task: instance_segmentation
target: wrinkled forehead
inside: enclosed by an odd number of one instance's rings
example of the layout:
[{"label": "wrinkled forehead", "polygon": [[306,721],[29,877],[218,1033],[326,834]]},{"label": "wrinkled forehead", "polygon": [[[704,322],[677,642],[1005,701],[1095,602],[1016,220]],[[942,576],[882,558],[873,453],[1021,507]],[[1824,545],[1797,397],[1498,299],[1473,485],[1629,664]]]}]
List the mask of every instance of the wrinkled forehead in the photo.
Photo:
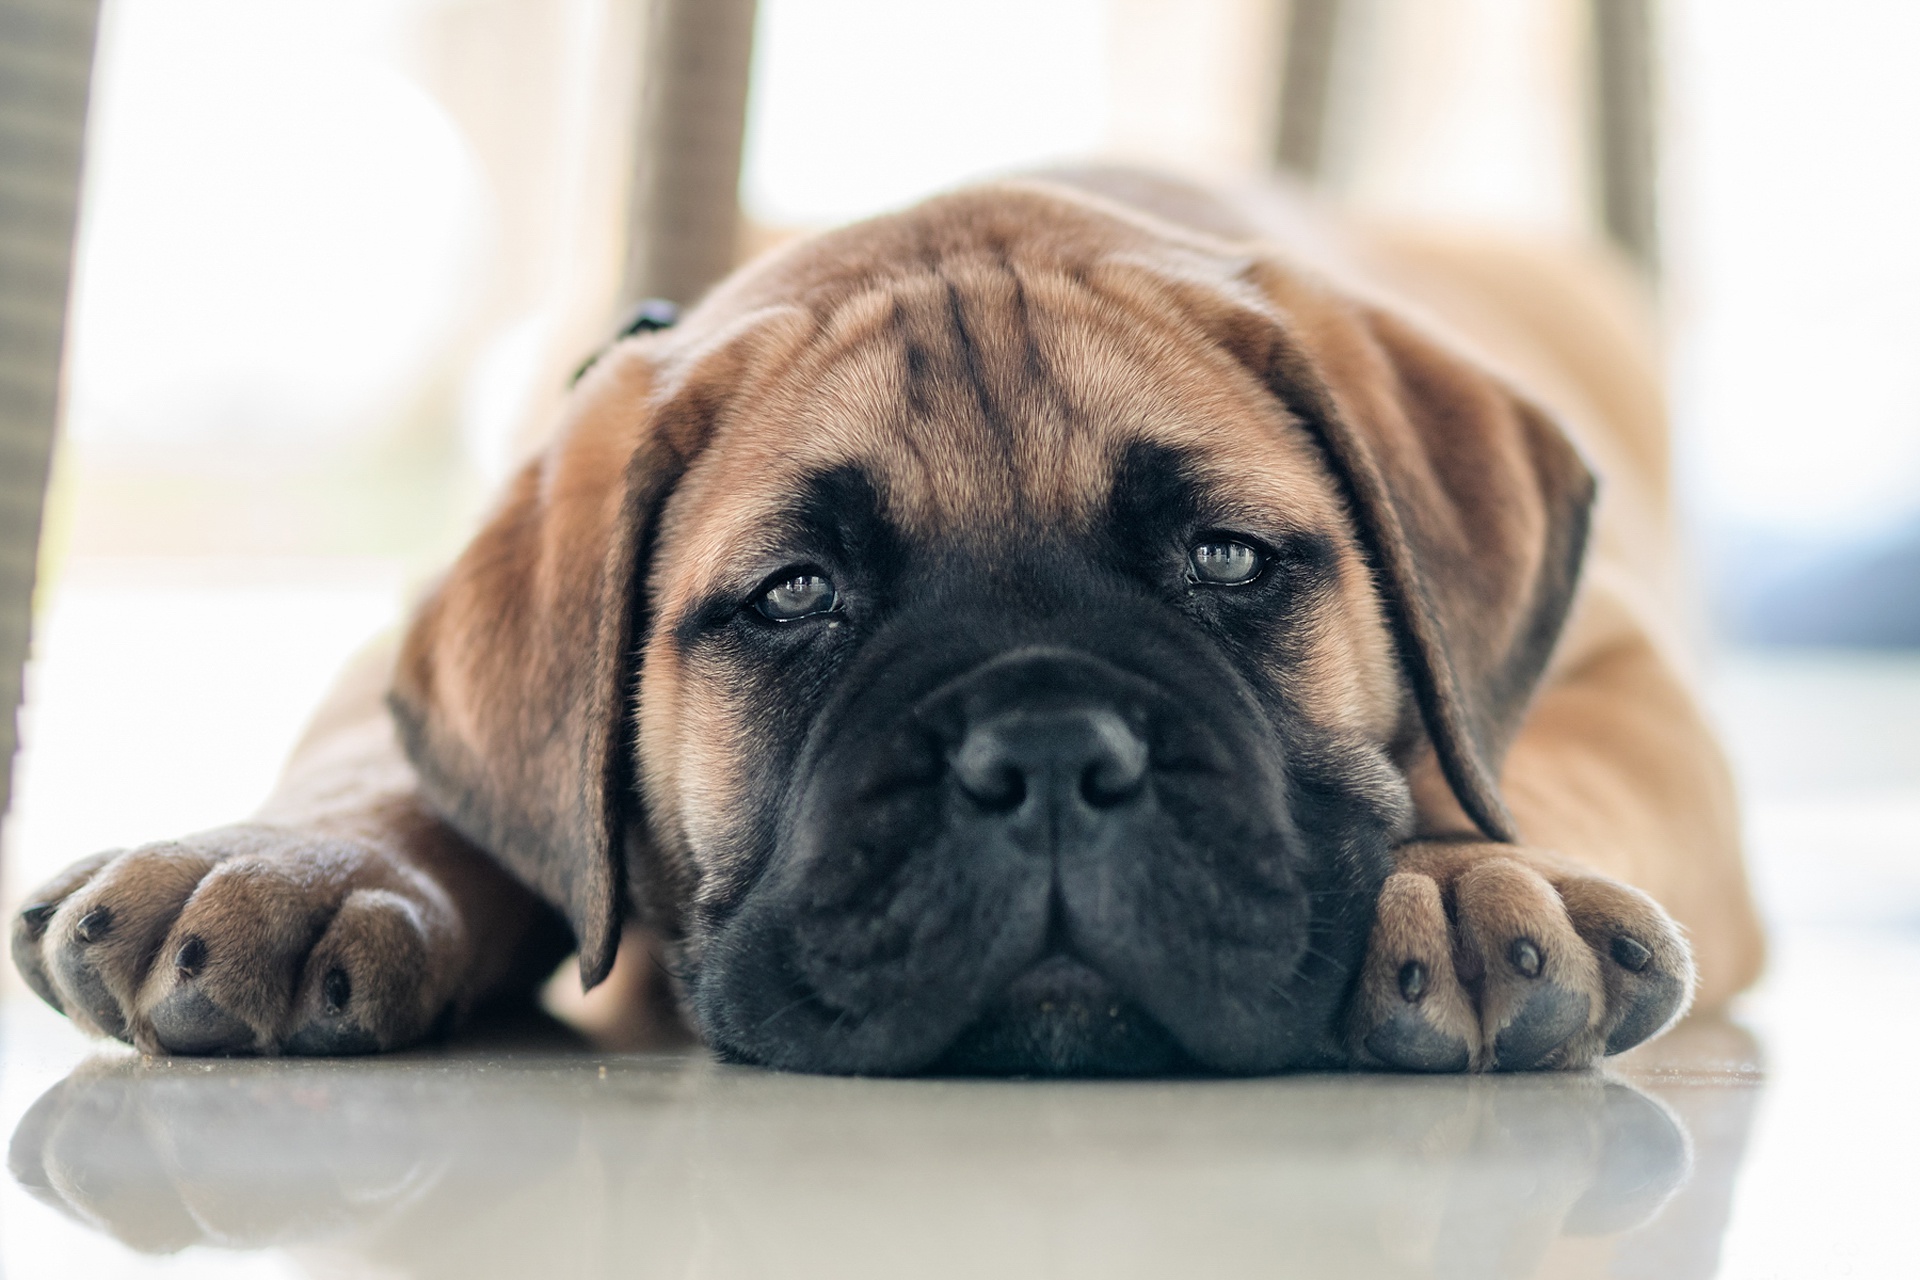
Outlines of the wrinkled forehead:
[{"label": "wrinkled forehead", "polygon": [[684,477],[662,523],[662,546],[681,578],[667,587],[673,597],[696,598],[744,562],[780,554],[795,504],[814,477],[853,471],[870,482],[889,521],[911,540],[977,542],[1000,529],[1085,529],[1107,508],[1120,460],[1137,444],[1159,445],[1195,460],[1219,522],[1323,531],[1341,523],[1341,505],[1312,439],[1233,358],[1144,290],[999,263],[944,265],[880,283],[777,335],[732,392],[706,449]]}]

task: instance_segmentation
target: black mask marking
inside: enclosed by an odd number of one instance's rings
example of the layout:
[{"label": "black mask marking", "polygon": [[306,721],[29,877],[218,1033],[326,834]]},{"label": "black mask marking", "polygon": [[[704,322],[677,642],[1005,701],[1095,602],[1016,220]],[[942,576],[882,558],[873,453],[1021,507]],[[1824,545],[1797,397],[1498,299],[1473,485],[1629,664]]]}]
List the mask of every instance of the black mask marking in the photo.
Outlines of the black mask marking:
[{"label": "black mask marking", "polygon": [[1180,452],[1142,444],[1120,459],[1106,512],[1081,533],[1030,522],[961,539],[913,539],[888,520],[878,486],[854,467],[811,477],[781,525],[795,560],[832,574],[845,605],[832,616],[771,624],[733,596],[706,601],[676,625],[675,639],[703,671],[724,671],[751,712],[745,792],[755,800],[728,825],[727,848],[695,851],[710,870],[684,944],[685,987],[702,1032],[723,1054],[782,1067],[831,1071],[1152,1072],[1191,1068],[1246,1072],[1338,1062],[1335,1025],[1407,805],[1404,782],[1377,747],[1309,724],[1286,690],[1301,621],[1337,576],[1331,544],[1304,534],[1267,548],[1274,571],[1230,592],[1191,583],[1183,567],[1209,506],[1199,470]]}]

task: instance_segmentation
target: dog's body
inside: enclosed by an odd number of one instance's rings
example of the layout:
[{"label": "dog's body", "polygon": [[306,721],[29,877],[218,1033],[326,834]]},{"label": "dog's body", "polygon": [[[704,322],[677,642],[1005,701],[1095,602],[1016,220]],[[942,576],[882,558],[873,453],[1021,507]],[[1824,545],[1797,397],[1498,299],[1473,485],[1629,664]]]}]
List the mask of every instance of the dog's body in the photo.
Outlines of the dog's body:
[{"label": "dog's body", "polygon": [[[739,1059],[829,1071],[1123,1071],[1351,1065],[1437,1070],[1579,1066],[1655,1034],[1697,995],[1717,1006],[1753,979],[1761,957],[1725,768],[1678,671],[1662,406],[1627,289],[1601,263],[1464,241],[1324,232],[1272,193],[1236,200],[1106,171],[984,187],[783,249],[733,277],[674,330],[617,344],[585,376],[555,434],[414,622],[400,651],[370,654],[325,707],[258,823],[82,863],[40,893],[15,926],[15,955],[35,988],[79,1021],[154,1051],[342,1052],[407,1044],[489,996],[537,983],[574,935],[589,985],[608,974],[623,920],[637,922],[667,954],[685,1012],[714,1047]],[[1596,507],[1581,452],[1605,477]]]}]

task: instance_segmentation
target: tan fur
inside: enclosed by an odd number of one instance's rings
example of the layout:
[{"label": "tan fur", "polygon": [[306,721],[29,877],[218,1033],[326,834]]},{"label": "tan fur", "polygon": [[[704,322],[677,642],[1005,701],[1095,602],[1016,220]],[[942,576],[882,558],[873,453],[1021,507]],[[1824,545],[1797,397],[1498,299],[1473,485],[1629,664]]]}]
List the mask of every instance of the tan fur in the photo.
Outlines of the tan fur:
[{"label": "tan fur", "polygon": [[[671,624],[718,588],[744,593],[782,563],[769,529],[799,476],[852,462],[880,480],[894,519],[924,537],[963,541],[1022,516],[1067,530],[1088,524],[1105,498],[1120,448],[1138,439],[1198,448],[1223,490],[1234,495],[1239,526],[1280,538],[1296,528],[1326,532],[1339,544],[1345,594],[1318,618],[1299,691],[1303,710],[1319,723],[1382,739],[1392,736],[1402,704],[1389,639],[1332,481],[1307,434],[1223,353],[1193,349],[1156,299],[1098,294],[1042,263],[1010,270],[1001,262],[948,271],[950,284],[979,315],[977,360],[999,417],[1029,424],[1000,452],[982,451],[981,407],[951,393],[960,377],[928,378],[943,398],[917,406],[908,384],[909,344],[936,367],[961,361],[945,325],[949,282],[914,272],[844,300],[804,330],[786,313],[772,318],[750,366],[729,370],[743,382],[729,414],[681,479],[663,515],[650,594],[658,625],[645,657],[639,731],[648,768],[643,777],[655,836],[680,854],[714,843],[703,823],[726,821],[743,797],[735,768],[745,715],[726,670],[683,671]],[[1017,283],[1026,328],[995,324]]]},{"label": "tan fur", "polygon": [[1551,407],[1603,475],[1583,585],[1546,677],[1503,770],[1502,785],[1525,839],[1645,891],[1679,922],[1694,945],[1700,1007],[1719,1008],[1758,977],[1765,945],[1741,858],[1738,817],[1730,771],[1689,686],[1685,578],[1673,532],[1668,432],[1656,363],[1651,301],[1621,263],[1580,247],[1374,230],[1354,248],[1375,280],[1389,279],[1396,295],[1448,325],[1460,343],[1525,386]]},{"label": "tan fur", "polygon": [[[782,249],[727,282],[677,329],[619,344],[587,374],[554,434],[417,616],[396,657],[374,654],[317,724],[260,825],[137,852],[47,886],[49,910],[16,928],[16,954],[42,994],[75,1005],[73,932],[92,902],[125,899],[105,983],[140,1043],[155,1045],[154,1009],[199,980],[271,1051],[324,1000],[329,973],[349,970],[382,1046],[414,1038],[441,1002],[461,1006],[537,973],[545,898],[568,917],[589,986],[611,967],[624,912],[663,932],[726,877],[722,833],[754,784],[740,772],[750,721],[724,670],[683,661],[673,629],[717,589],[747,590],[782,565],[770,522],[802,474],[849,461],[875,475],[890,517],[918,534],[962,541],[1028,521],[1068,530],[1092,520],[1128,443],[1159,440],[1199,452],[1251,532],[1317,531],[1336,547],[1343,589],[1315,615],[1292,683],[1308,716],[1390,747],[1413,782],[1419,828],[1388,885],[1349,1022],[1359,1062],[1371,1028],[1405,1013],[1407,963],[1431,975],[1418,1015],[1491,1067],[1530,990],[1502,941],[1523,936],[1544,950],[1544,979],[1575,993],[1583,1022],[1547,1066],[1591,1062],[1625,1014],[1637,979],[1605,959],[1615,938],[1636,938],[1672,980],[1691,985],[1690,935],[1704,1003],[1720,1004],[1753,978],[1761,956],[1725,767],[1682,678],[1658,386],[1626,289],[1580,255],[1321,226],[1268,195],[1238,203],[1138,178],[1071,176],[980,189]],[[1569,434],[1603,477],[1585,576],[1571,578],[1591,481]],[[212,977],[143,958],[179,956],[194,936],[213,945]],[[404,757],[371,692],[390,668]]]}]

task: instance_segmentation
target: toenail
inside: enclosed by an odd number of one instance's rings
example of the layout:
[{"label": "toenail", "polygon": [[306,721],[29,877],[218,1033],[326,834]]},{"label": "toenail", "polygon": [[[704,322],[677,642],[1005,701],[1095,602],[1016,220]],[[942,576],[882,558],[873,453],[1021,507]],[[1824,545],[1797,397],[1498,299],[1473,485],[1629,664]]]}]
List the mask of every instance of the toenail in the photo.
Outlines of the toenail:
[{"label": "toenail", "polygon": [[75,936],[80,943],[91,944],[97,942],[106,936],[112,928],[113,916],[112,910],[104,905],[92,909],[83,915],[75,927]]},{"label": "toenail", "polygon": [[176,953],[175,960],[176,969],[181,979],[191,979],[197,976],[204,966],[207,958],[207,945],[201,937],[194,935],[188,937]]},{"label": "toenail", "polygon": [[23,908],[20,913],[20,918],[24,924],[30,937],[37,939],[42,935],[48,921],[58,908],[54,903],[36,903]]},{"label": "toenail", "polygon": [[1398,985],[1404,1000],[1410,1003],[1419,1002],[1426,988],[1428,979],[1428,969],[1421,961],[1409,960],[1398,971]]},{"label": "toenail", "polygon": [[1620,966],[1632,972],[1638,973],[1644,970],[1651,961],[1652,955],[1650,949],[1632,937],[1621,935],[1614,938],[1610,947],[1611,955]]},{"label": "toenail", "polygon": [[1539,977],[1543,969],[1544,959],[1538,945],[1530,939],[1520,938],[1511,943],[1508,949],[1508,958],[1513,968],[1523,976],[1530,979]]},{"label": "toenail", "polygon": [[335,1014],[342,1012],[350,1002],[352,989],[349,974],[342,968],[337,966],[327,971],[322,984],[322,994],[328,1012]]}]

